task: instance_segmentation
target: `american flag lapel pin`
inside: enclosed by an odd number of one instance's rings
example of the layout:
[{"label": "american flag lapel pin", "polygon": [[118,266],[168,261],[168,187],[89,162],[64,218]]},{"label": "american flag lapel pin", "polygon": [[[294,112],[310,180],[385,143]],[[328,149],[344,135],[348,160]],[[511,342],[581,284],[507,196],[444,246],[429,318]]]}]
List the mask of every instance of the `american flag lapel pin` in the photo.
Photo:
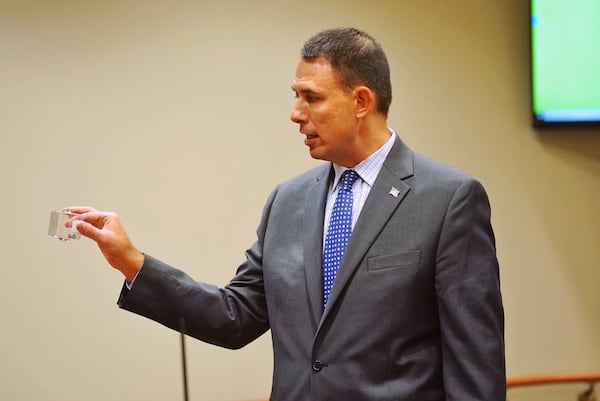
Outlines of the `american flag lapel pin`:
[{"label": "american flag lapel pin", "polygon": [[393,196],[394,197],[398,197],[400,191],[397,188],[393,187],[392,187],[389,192],[389,194]]}]

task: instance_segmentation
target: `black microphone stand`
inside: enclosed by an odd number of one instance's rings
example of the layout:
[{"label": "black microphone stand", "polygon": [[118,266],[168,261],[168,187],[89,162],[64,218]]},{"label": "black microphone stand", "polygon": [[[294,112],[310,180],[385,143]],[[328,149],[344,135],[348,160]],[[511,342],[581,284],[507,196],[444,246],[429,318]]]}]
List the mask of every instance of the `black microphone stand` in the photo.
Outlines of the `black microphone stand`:
[{"label": "black microphone stand", "polygon": [[185,322],[183,318],[180,318],[180,337],[182,365],[183,383],[184,397],[184,401],[189,401],[188,389],[187,368],[186,358],[185,339]]}]

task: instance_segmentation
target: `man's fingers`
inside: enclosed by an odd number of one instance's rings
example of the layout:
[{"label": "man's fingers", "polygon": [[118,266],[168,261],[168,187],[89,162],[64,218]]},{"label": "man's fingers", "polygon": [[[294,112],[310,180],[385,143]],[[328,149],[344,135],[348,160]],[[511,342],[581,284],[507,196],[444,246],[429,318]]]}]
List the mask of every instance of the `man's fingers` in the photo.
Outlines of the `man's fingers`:
[{"label": "man's fingers", "polygon": [[97,242],[101,239],[102,233],[101,229],[97,228],[93,225],[89,223],[84,220],[80,220],[74,219],[72,223],[77,231],[82,235],[91,239]]},{"label": "man's fingers", "polygon": [[62,208],[63,212],[65,212],[77,214],[82,214],[92,212],[97,212],[97,210],[91,207],[83,206],[70,206],[72,207]]},{"label": "man's fingers", "polygon": [[99,229],[104,228],[108,223],[110,219],[114,214],[112,213],[101,212],[95,211],[87,212],[75,217],[75,219],[84,221],[90,224]]},{"label": "man's fingers", "polygon": [[67,226],[73,226],[80,234],[97,242],[101,241],[104,235],[103,231],[110,225],[110,220],[117,217],[112,213],[100,212],[95,209],[86,207],[73,207],[64,209],[64,210],[74,214],[76,214],[68,221]]}]

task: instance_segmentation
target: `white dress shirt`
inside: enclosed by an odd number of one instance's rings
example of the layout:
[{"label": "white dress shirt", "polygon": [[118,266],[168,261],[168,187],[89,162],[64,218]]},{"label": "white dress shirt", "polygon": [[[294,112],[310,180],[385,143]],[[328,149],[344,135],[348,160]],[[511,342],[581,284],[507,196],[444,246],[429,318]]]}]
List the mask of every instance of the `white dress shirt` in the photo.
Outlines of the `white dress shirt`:
[{"label": "white dress shirt", "polygon": [[[356,171],[359,177],[352,187],[353,199],[352,227],[353,229],[371,189],[392,147],[396,137],[394,131],[388,128],[390,132],[390,137],[382,147],[351,169]],[[323,239],[326,238],[330,218],[335,200],[340,187],[341,176],[348,168],[333,163],[335,175],[334,179],[330,186],[327,199],[325,214]]]}]

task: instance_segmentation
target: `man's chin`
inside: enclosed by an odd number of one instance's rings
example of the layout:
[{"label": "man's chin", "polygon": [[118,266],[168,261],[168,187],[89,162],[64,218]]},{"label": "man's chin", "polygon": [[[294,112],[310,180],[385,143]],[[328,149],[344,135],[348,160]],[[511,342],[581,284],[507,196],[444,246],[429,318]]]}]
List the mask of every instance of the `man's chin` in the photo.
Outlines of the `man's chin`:
[{"label": "man's chin", "polygon": [[314,148],[310,147],[312,148],[309,148],[309,152],[310,156],[314,159],[321,160],[327,160],[324,153],[317,148],[316,147]]}]

